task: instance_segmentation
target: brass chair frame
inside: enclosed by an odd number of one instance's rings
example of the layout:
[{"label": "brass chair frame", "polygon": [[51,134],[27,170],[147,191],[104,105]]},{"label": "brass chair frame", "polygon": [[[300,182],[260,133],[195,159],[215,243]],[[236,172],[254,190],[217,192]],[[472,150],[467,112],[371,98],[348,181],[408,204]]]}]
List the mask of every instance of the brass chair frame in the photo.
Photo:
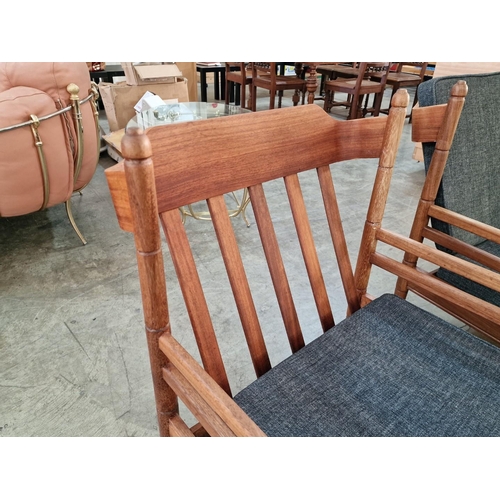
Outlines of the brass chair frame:
[{"label": "brass chair frame", "polygon": [[[30,120],[0,129],[0,133],[5,133],[23,127],[31,127],[34,143],[37,149],[43,182],[43,201],[39,210],[44,210],[47,206],[50,194],[50,186],[47,163],[43,147],[43,141],[39,131],[39,127],[42,122],[59,116],[63,120],[63,115],[70,114],[74,122],[77,139],[73,156],[74,158],[74,182],[76,183],[80,173],[84,151],[84,136],[81,106],[89,102],[92,108],[96,130],[96,134],[98,147],[97,158],[99,158],[101,133],[99,123],[99,114],[97,106],[97,102],[99,97],[98,86],[92,81],[89,95],[80,100],[79,95],[80,90],[78,86],[72,83],[67,86],[67,90],[70,95],[71,105],[57,111],[41,117],[31,114]],[[65,203],[67,215],[71,225],[84,246],[87,242],[76,224],[72,211],[71,202],[71,197]],[[83,186],[72,192],[80,192],[87,186]]]}]

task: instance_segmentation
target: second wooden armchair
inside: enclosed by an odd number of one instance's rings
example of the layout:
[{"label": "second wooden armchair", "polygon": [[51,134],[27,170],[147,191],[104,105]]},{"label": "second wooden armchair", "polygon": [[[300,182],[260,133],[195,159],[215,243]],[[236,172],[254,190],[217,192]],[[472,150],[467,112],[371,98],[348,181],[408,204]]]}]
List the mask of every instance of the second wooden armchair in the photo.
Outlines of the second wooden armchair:
[{"label": "second wooden armchair", "polygon": [[[163,436],[390,436],[499,435],[500,380],[499,376],[500,350],[390,293],[374,299],[366,292],[372,265],[407,278],[419,279],[419,272],[377,251],[377,241],[403,249],[420,244],[380,227],[408,102],[406,90],[396,93],[389,116],[353,121],[334,120],[316,106],[303,106],[148,129],[147,135],[137,130],[128,131],[121,146],[126,161],[105,171],[121,227],[134,235],[160,432]],[[378,158],[378,167],[355,274],[350,263],[330,165],[356,158]],[[178,207],[206,198],[212,217],[214,234],[227,274],[227,287],[214,287],[208,265],[197,266],[196,248],[191,249],[188,230],[182,223]],[[244,236],[235,233],[225,208],[224,193],[248,187],[257,230],[250,255],[237,246]],[[280,240],[296,232],[303,263],[293,265],[294,275],[304,271],[299,300],[294,301],[287,273],[286,255],[280,253]],[[294,225],[283,227],[286,211],[271,215],[264,191],[270,182],[284,184]],[[324,201],[324,215],[310,224],[300,179],[305,174],[317,175],[318,195],[314,202]],[[339,323],[334,321],[328,290],[336,289],[332,267],[326,275],[321,271],[327,260],[337,263],[344,293],[341,302],[350,314]],[[167,298],[164,255],[171,257],[186,306]],[[268,269],[276,296],[256,307],[265,289],[261,280],[251,281],[254,266],[261,261]],[[307,296],[311,299],[322,334],[314,340],[299,319]],[[272,361],[269,349],[283,332],[292,353],[277,363]],[[463,103],[464,87],[455,90],[447,113],[455,118]],[[242,351],[245,341],[255,381],[246,380]],[[320,222],[327,227],[319,250],[314,236]],[[227,350],[230,334],[241,331],[240,341]],[[192,413],[180,416],[178,397]],[[197,351],[188,336],[187,316],[190,320]],[[168,251],[162,249],[160,222],[166,237]],[[169,290],[174,291],[174,278],[168,275]],[[424,285],[433,287],[432,277],[425,277]],[[224,300],[221,294],[227,290],[233,299]],[[444,286],[442,294],[450,294],[453,288]],[[490,314],[499,315],[500,309],[491,307]],[[231,363],[235,351],[241,356]],[[209,313],[218,310],[222,318]]]},{"label": "second wooden armchair", "polygon": [[305,80],[295,75],[278,75],[277,62],[251,62],[252,72],[252,78],[251,107],[252,111],[256,111],[257,93],[257,88],[262,88],[268,90],[270,96],[269,109],[275,109],[276,94],[278,94],[278,109],[282,105],[283,92],[289,90],[295,91],[292,97],[293,106],[296,106],[300,100],[303,105],[305,101],[306,85]]}]

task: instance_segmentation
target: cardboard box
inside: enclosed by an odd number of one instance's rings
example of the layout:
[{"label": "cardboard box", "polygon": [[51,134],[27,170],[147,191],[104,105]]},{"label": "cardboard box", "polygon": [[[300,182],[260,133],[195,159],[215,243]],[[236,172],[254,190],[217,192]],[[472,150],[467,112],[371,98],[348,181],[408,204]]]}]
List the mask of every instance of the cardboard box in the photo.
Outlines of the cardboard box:
[{"label": "cardboard box", "polygon": [[107,135],[103,136],[103,140],[107,143],[107,152],[109,156],[117,162],[123,161],[123,157],[121,155],[121,141],[125,133],[124,128],[119,130],[111,133]]},{"label": "cardboard box", "polygon": [[196,62],[175,62],[181,72],[183,77],[188,79],[188,89],[190,101],[194,102],[198,101],[198,86],[196,78]]},{"label": "cardboard box", "polygon": [[188,85],[188,81],[184,78],[176,78],[175,83],[150,84],[147,86],[142,86],[128,85],[124,82],[114,84],[106,82],[99,83],[99,89],[109,125],[110,131],[114,131],[125,128],[127,124],[136,114],[134,107],[147,90],[157,95],[163,99],[176,99],[180,102],[189,102]]},{"label": "cardboard box", "polygon": [[177,77],[183,77],[182,73],[175,63],[152,63],[144,62],[140,63],[122,62],[121,64],[125,74],[127,84],[132,85],[147,85],[153,83],[174,83]]}]

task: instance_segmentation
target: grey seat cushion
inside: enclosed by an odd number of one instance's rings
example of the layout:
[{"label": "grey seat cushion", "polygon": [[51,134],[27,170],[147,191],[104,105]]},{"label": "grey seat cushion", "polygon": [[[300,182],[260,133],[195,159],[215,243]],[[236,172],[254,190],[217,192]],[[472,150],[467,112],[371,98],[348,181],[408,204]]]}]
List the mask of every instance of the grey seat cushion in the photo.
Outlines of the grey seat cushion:
[{"label": "grey seat cushion", "polygon": [[279,364],[235,396],[236,401],[269,436],[500,436],[500,350],[395,296],[387,294],[377,299]]}]

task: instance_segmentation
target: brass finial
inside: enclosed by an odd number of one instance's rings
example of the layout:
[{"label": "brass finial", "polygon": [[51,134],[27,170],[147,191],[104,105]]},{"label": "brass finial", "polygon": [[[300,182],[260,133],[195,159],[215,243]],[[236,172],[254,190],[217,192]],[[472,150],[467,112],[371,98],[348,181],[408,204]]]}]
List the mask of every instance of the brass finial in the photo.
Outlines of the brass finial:
[{"label": "brass finial", "polygon": [[79,88],[76,84],[72,83],[70,83],[67,87],[67,91],[69,92],[71,101],[72,100],[78,100],[79,98],[78,96],[79,92]]}]

